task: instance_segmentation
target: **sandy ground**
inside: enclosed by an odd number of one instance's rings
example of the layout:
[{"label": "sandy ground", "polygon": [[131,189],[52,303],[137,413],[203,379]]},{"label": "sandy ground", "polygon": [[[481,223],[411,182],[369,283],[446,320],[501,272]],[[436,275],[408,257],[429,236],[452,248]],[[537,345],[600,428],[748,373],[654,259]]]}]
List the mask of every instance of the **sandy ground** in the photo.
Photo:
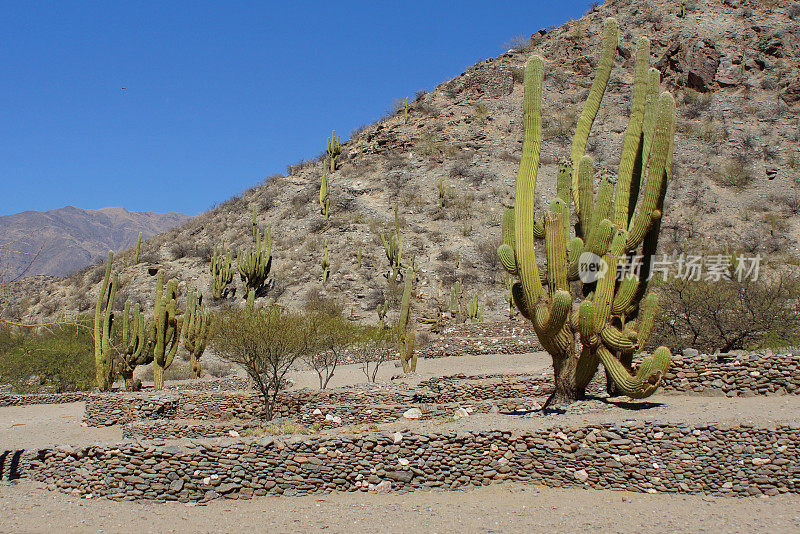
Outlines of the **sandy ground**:
[{"label": "sandy ground", "polygon": [[[382,364],[376,379],[380,382],[389,382],[393,376],[402,375],[397,381],[413,383],[429,378],[453,375],[461,373],[468,375],[507,373],[536,373],[551,367],[553,359],[545,352],[523,354],[454,356],[441,358],[422,359],[418,361],[417,372],[407,375],[403,375],[399,362],[392,361]],[[328,387],[331,388],[367,382],[359,364],[338,365]],[[294,389],[306,387],[319,388],[318,374],[312,370],[303,370],[290,373]]]},{"label": "sandy ground", "polygon": [[654,532],[800,532],[800,495],[785,495],[769,498],[732,498],[635,493],[576,489],[556,489],[510,483],[462,491],[423,491],[405,494],[341,493],[299,497],[263,497],[245,501],[214,500],[203,506],[191,506],[175,503],[143,503],[88,500],[42,489],[32,482],[23,482],[0,488],[0,529],[4,532],[285,532],[423,532],[429,534],[449,532]]},{"label": "sandy ground", "polygon": [[[9,485],[0,485],[0,532],[231,532],[235,531],[316,532],[391,531],[436,533],[441,532],[585,532],[590,529],[600,532],[800,532],[800,495],[785,495],[769,498],[734,498],[551,488],[511,483],[462,491],[421,491],[405,494],[340,493],[298,497],[261,497],[250,500],[216,500],[202,506],[167,503],[90,500],[44,489],[38,482],[22,481]],[[461,420],[403,421],[380,427],[387,430],[460,431],[482,428],[529,429],[596,422],[621,422],[627,420],[706,422],[751,422],[761,425],[800,420],[800,396],[736,398],[658,395],[644,401],[622,402],[609,409],[595,409],[586,414],[569,413],[544,416],[525,416],[496,414],[472,415]],[[89,428],[80,426],[84,403],[0,408],[0,449],[29,449],[65,443],[78,445],[120,440],[121,427]],[[442,375],[535,372],[550,366],[546,354],[446,358],[420,361],[419,374],[407,378],[411,382]],[[331,386],[365,382],[357,364],[339,368]],[[315,387],[317,375],[312,371],[294,372],[295,387]],[[379,380],[387,381],[399,371],[391,363],[383,366]]]},{"label": "sandy ground", "polygon": [[23,406],[0,407],[0,449],[26,449],[41,448],[60,444],[87,445],[98,442],[116,441],[121,439],[121,427],[81,427],[81,421],[84,411],[84,401],[66,404],[50,404]]}]

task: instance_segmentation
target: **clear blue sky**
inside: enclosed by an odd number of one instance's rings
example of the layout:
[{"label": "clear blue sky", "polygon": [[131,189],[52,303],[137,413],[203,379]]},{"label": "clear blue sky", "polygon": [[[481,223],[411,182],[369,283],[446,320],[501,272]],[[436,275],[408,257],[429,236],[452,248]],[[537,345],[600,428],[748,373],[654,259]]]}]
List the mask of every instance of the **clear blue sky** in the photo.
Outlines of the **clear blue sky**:
[{"label": "clear blue sky", "polygon": [[590,1],[379,1],[197,2],[179,1],[15,2],[1,1],[0,32],[3,42],[0,57],[0,180],[4,183],[0,215],[27,210],[47,210],[69,205],[87,208],[120,205],[132,210],[200,212],[275,173],[285,172],[286,164],[319,155],[332,128],[345,137],[356,127],[376,120],[399,98],[433,87],[482,59],[500,54],[509,38],[582,16]]}]

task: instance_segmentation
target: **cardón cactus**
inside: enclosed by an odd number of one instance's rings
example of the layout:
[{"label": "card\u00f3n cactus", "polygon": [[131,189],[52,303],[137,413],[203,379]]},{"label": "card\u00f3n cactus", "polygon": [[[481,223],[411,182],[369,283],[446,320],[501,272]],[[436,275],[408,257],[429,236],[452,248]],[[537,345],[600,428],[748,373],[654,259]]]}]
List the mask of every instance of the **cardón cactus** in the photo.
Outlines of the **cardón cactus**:
[{"label": "card\u00f3n cactus", "polygon": [[154,364],[154,389],[162,389],[164,382],[164,372],[173,362],[180,340],[184,319],[182,315],[178,315],[177,302],[177,279],[169,279],[165,289],[163,271],[159,271],[157,277],[157,286],[154,310],[154,318],[149,334],[154,341],[153,356]]},{"label": "card\u00f3n cactus", "polygon": [[400,313],[397,330],[400,357],[404,372],[413,372],[416,370],[417,356],[414,351],[415,341],[415,332],[413,323],[411,320],[411,304],[413,288],[414,271],[413,266],[409,266],[405,278],[404,289],[402,297]]},{"label": "card\u00f3n cactus", "polygon": [[233,281],[232,257],[230,252],[225,253],[224,246],[215,248],[210,264],[210,272],[212,279],[212,295],[215,300],[219,300],[226,297],[227,293],[228,285]]},{"label": "card\u00f3n cactus", "polygon": [[205,350],[209,335],[210,317],[203,303],[203,297],[192,287],[188,292],[186,310],[183,331],[183,338],[184,346],[190,355],[191,370],[196,379],[201,377],[201,366],[200,359]]},{"label": "card\u00f3n cactus", "polygon": [[134,305],[132,311],[130,301],[126,301],[122,319],[122,351],[117,361],[117,372],[124,379],[126,390],[131,391],[140,390],[142,381],[132,379],[136,366],[150,364],[153,360],[153,339],[149,337],[147,328],[143,314],[138,303]]},{"label": "card\u00f3n cactus", "polygon": [[237,255],[237,265],[242,281],[246,288],[254,289],[258,293],[268,279],[271,268],[272,258],[272,248],[271,229],[269,226],[262,236],[257,226],[254,229],[254,246],[249,249],[239,251]]},{"label": "card\u00f3n cactus", "polygon": [[326,150],[330,163],[330,171],[331,173],[335,172],[336,168],[336,160],[338,156],[342,153],[340,138],[336,135],[334,130],[331,137],[327,141]]},{"label": "card\u00f3n cactus", "polygon": [[113,385],[114,377],[113,357],[110,339],[114,316],[112,309],[115,295],[118,284],[118,274],[111,272],[113,260],[113,253],[109,252],[103,281],[99,289],[96,303],[94,323],[94,349],[96,380],[97,387],[101,391],[109,391]]},{"label": "card\u00f3n cactus", "polygon": [[[649,68],[649,41],[642,37],[637,45],[634,94],[629,124],[624,139],[618,176],[602,175],[595,193],[593,161],[583,153],[591,126],[604,93],[617,43],[617,22],[608,18],[605,23],[599,69],[575,133],[570,160],[560,164],[557,195],[543,216],[534,217],[534,198],[541,142],[541,89],[545,62],[538,55],[531,58],[526,67],[524,110],[525,136],[513,210],[507,210],[503,222],[503,241],[497,252],[504,269],[520,278],[512,287],[513,301],[523,316],[531,320],[541,344],[552,355],[556,388],[547,405],[580,399],[601,362],[607,371],[609,392],[637,398],[647,397],[655,392],[667,370],[671,354],[667,347],[660,347],[635,368],[632,359],[650,336],[658,306],[656,294],[647,293],[647,280],[658,237],[665,193],[671,167],[675,121],[675,102],[669,92],[658,94],[658,72]],[[639,276],[617,277],[617,269],[637,256],[641,258]],[[544,239],[546,264],[541,271],[535,256],[534,239]],[[576,224],[572,235],[569,204],[575,203]],[[573,301],[573,284],[577,284],[583,297],[579,304]],[[587,265],[594,266],[598,271],[580,268]]]}]

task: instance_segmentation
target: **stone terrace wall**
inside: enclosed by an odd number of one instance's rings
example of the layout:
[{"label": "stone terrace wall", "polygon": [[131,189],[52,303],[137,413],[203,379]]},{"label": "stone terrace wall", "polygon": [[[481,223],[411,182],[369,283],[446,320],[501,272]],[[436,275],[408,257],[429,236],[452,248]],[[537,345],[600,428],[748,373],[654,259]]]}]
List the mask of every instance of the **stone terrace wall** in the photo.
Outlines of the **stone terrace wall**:
[{"label": "stone terrace wall", "polygon": [[20,394],[6,393],[0,393],[0,407],[29,405],[38,404],[58,404],[85,401],[91,396],[91,392],[69,392],[67,393]]},{"label": "stone terrace wall", "polygon": [[157,442],[135,442],[80,448],[65,447],[24,453],[20,467],[21,474],[75,494],[124,499],[203,501],[222,496],[235,499],[268,494],[296,495],[330,491],[407,490],[436,487],[450,489],[490,484],[508,479],[552,486],[580,486],[655,493],[662,492],[724,494],[741,496],[800,492],[800,424],[794,423],[770,427],[739,425],[629,422],[619,425],[593,425],[583,428],[550,428],[517,435],[507,431],[485,431],[463,434],[385,434],[300,437],[245,440],[191,441],[180,445]]},{"label": "stone terrace wall", "polygon": [[529,322],[504,321],[502,322],[472,323],[455,324],[444,327],[440,336],[417,349],[418,356],[426,358],[433,358],[449,356],[493,354],[514,354],[535,352],[543,350]]},{"label": "stone terrace wall", "polygon": [[775,354],[771,352],[756,353],[680,356],[675,357],[665,378],[663,389],[670,391],[701,393],[711,391],[722,391],[728,396],[737,396],[779,394],[800,394],[800,354]]}]

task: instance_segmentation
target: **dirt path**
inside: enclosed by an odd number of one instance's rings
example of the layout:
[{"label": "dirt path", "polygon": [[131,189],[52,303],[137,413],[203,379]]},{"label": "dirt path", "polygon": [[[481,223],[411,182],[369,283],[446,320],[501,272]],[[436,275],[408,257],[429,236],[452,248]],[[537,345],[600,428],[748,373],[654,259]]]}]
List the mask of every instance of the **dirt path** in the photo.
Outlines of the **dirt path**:
[{"label": "dirt path", "polygon": [[83,499],[41,489],[30,481],[0,488],[0,530],[7,532],[262,532],[423,532],[427,534],[451,532],[661,532],[788,532],[800,530],[800,495],[785,495],[769,498],[728,498],[661,494],[657,495],[578,489],[555,489],[509,483],[464,491],[448,492],[442,491],[384,495],[356,493],[342,493],[300,497],[263,497],[245,501],[215,500],[204,506],[189,506],[177,503],[141,503]]},{"label": "dirt path", "polygon": [[42,448],[59,444],[86,445],[97,442],[105,442],[121,440],[121,427],[82,427],[81,422],[84,411],[84,401],[66,404],[47,404],[23,406],[0,407],[0,448],[9,449],[27,449]]}]

